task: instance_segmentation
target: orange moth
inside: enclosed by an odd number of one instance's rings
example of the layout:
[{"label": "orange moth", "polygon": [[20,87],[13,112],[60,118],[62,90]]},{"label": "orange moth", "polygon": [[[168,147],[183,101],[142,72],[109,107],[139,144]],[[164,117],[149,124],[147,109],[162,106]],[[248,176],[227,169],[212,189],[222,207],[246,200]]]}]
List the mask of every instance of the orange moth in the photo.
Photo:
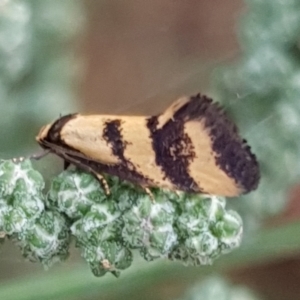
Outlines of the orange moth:
[{"label": "orange moth", "polygon": [[72,164],[91,173],[99,179],[108,193],[109,188],[102,174],[111,174],[145,188],[156,187],[193,193],[204,193],[232,197],[249,192],[257,188],[260,177],[259,166],[255,156],[246,142],[239,136],[237,128],[228,118],[219,106],[206,96],[197,95],[190,97],[184,97],[177,100],[162,113],[154,116],[93,115],[74,114],[63,116],[54,122],[43,127],[36,138],[39,144],[62,158],[67,164]]}]

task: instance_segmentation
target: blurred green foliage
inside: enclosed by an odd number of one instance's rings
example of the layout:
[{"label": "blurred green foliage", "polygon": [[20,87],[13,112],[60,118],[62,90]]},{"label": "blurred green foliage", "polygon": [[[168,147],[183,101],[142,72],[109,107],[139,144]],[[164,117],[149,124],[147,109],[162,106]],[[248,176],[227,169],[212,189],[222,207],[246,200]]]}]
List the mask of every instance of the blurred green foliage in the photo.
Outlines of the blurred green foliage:
[{"label": "blurred green foliage", "polygon": [[61,114],[73,111],[76,107],[76,83],[79,77],[79,61],[75,54],[75,50],[72,46],[72,40],[82,32],[83,21],[82,4],[80,0],[44,0],[5,0],[0,3],[0,126],[1,130],[0,141],[2,158],[23,155],[32,144],[32,140],[27,136],[35,136],[37,128],[46,121],[56,118]]},{"label": "blurred green foliage", "polygon": [[217,300],[215,299],[222,300],[259,300],[260,298],[247,288],[243,286],[235,286],[231,284],[221,277],[209,277],[201,282],[196,284],[190,288],[188,290],[184,296],[179,300]]},{"label": "blurred green foliage", "polygon": [[246,230],[258,226],[258,221],[281,211],[285,205],[289,189],[299,181],[300,169],[300,130],[300,106],[299,102],[300,88],[300,51],[299,46],[300,24],[300,2],[296,0],[283,1],[279,0],[248,0],[249,12],[241,18],[239,29],[239,37],[243,51],[243,55],[240,60],[230,65],[216,70],[213,80],[213,84],[218,100],[228,103],[227,110],[237,122],[244,136],[248,138],[250,144],[260,163],[262,175],[259,187],[256,191],[239,199],[234,207],[242,212],[243,217],[246,222]]}]

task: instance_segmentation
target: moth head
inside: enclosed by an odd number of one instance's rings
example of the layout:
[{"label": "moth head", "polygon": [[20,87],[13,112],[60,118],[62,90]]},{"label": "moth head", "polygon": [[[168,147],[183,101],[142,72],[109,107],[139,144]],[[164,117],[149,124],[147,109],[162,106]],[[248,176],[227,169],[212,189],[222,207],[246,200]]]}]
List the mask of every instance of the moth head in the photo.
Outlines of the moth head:
[{"label": "moth head", "polygon": [[40,129],[40,130],[37,136],[36,137],[36,141],[44,148],[50,148],[46,146],[47,144],[48,139],[48,135],[49,131],[52,126],[52,124],[48,124],[44,126]]},{"label": "moth head", "polygon": [[52,123],[49,124],[42,127],[36,137],[36,141],[44,148],[51,148],[51,145],[57,145],[61,143],[61,134],[60,134],[62,129],[68,121],[74,118],[77,114],[69,114],[58,119]]},{"label": "moth head", "polygon": [[46,138],[50,128],[52,124],[48,124],[48,125],[43,126],[40,130],[37,136],[36,137],[36,141],[39,142],[40,142]]}]

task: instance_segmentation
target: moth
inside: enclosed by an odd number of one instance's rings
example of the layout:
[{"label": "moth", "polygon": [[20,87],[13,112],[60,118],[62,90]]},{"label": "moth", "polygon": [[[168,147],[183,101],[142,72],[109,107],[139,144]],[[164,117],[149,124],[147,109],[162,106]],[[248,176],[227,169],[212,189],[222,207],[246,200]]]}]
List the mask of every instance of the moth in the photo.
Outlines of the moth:
[{"label": "moth", "polygon": [[109,188],[102,174],[110,174],[138,185],[149,191],[149,187],[155,187],[192,193],[204,193],[232,197],[249,192],[257,188],[260,177],[259,165],[256,158],[245,140],[240,137],[236,125],[229,119],[221,108],[209,98],[199,94],[195,96],[180,98],[167,108],[163,113],[152,116],[94,115],[71,114],[61,117],[51,124],[42,127],[36,138],[38,143],[45,149],[61,157],[65,162],[65,166],[72,164],[94,175],[103,185],[108,194]]}]

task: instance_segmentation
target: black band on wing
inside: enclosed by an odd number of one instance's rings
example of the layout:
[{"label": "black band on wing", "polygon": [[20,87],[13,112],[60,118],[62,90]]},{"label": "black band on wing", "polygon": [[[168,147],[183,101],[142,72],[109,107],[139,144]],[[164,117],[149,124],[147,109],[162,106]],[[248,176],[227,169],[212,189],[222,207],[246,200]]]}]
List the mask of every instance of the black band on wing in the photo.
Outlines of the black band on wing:
[{"label": "black band on wing", "polygon": [[185,122],[191,120],[204,120],[204,124],[207,129],[212,141],[212,149],[215,153],[215,160],[217,165],[243,189],[245,193],[255,189],[258,185],[260,178],[260,172],[258,163],[255,156],[252,152],[246,141],[241,138],[238,133],[238,129],[234,123],[230,121],[222,109],[208,97],[199,95],[191,97],[189,102],[180,108],[174,115],[174,120]]},{"label": "black band on wing", "polygon": [[128,142],[123,139],[122,132],[121,120],[115,119],[116,120],[111,120],[105,123],[105,127],[103,133],[103,137],[107,142],[111,146],[113,154],[118,157],[121,162],[122,163],[110,166],[107,166],[107,172],[118,176],[123,179],[135,182],[141,185],[146,185],[150,183],[150,179],[137,171],[133,163],[124,156],[124,152],[126,148]]},{"label": "black band on wing", "polygon": [[156,164],[160,166],[166,177],[180,190],[188,192],[201,192],[201,189],[190,175],[188,171],[189,164],[195,157],[195,151],[194,153],[192,142],[189,137],[184,131],[184,122],[182,121],[171,120],[164,125],[161,129],[157,129],[158,121],[158,117],[154,116],[149,118],[147,122],[147,126],[149,130],[152,141],[152,146],[156,156]]}]

